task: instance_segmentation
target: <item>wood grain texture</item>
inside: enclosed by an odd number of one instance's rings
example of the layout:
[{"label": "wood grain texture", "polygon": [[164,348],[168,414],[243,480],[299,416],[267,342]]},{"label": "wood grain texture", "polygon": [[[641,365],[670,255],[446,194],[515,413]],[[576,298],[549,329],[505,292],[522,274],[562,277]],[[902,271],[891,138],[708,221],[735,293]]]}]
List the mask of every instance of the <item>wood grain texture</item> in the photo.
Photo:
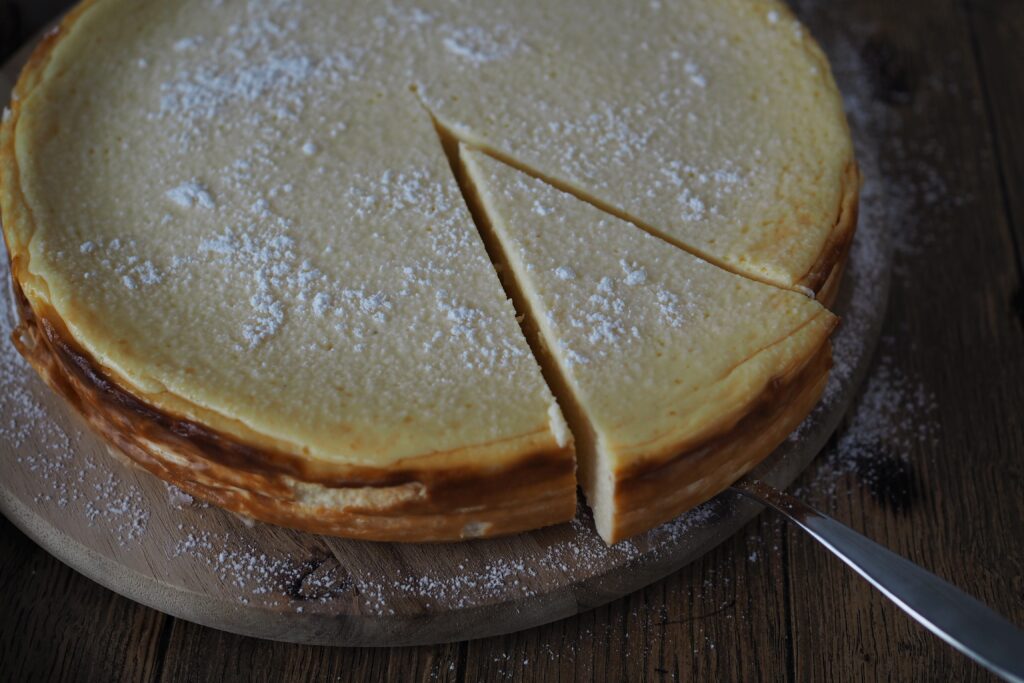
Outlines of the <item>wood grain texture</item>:
[{"label": "wood grain texture", "polygon": [[[161,664],[160,645],[169,617],[111,593],[55,560],[14,528],[6,519],[0,518],[0,590],[4,592],[3,624],[0,628],[0,677],[14,681],[49,680],[54,678],[66,680],[144,680],[154,678]],[[40,605],[47,605],[47,610],[40,612]]]},{"label": "wood grain texture", "polygon": [[[821,5],[820,38],[828,45],[836,30],[848,23],[870,27],[862,53],[877,68],[877,90],[890,112],[894,145],[886,151],[887,161],[912,181],[911,209],[919,226],[916,243],[902,248],[890,302],[888,355],[936,397],[937,438],[914,446],[908,454],[907,473],[917,495],[901,506],[877,500],[871,486],[852,487],[850,497],[811,496],[811,500],[883,544],[979,597],[1019,624],[1024,623],[1024,553],[1014,547],[1024,528],[1024,498],[1019,494],[1024,468],[1024,382],[1024,337],[1011,305],[1021,279],[998,159],[1021,154],[996,143],[989,109],[1010,107],[987,99],[972,44],[990,44],[995,36],[971,34],[983,9],[957,2],[895,3],[880,1]],[[937,641],[864,584],[848,577],[846,568],[791,531],[789,538],[790,618],[794,626],[794,676],[799,679],[882,679],[955,680],[988,678],[988,674]],[[1000,91],[1021,93],[1022,76],[1009,58],[1000,65]],[[1020,14],[1020,3],[989,3],[989,10]],[[1005,126],[1021,134],[1021,117]]]},{"label": "wood grain texture", "polygon": [[[757,507],[735,496],[725,496],[609,549],[597,535],[584,505],[574,522],[501,538],[451,544],[366,543],[245,522],[212,506],[201,505],[130,464],[118,452],[111,451],[55,393],[47,390],[10,347],[0,347],[0,435],[0,512],[55,557],[104,586],[134,600],[189,621],[245,635],[305,644],[394,646],[439,643],[519,631],[597,607],[669,575],[735,533],[758,512]],[[837,352],[825,396],[799,428],[799,437],[788,440],[755,470],[755,476],[780,487],[788,486],[820,451],[846,411],[867,368],[883,321],[889,276],[891,233],[880,224],[866,226],[845,264],[846,275],[833,306],[846,323],[831,341]],[[31,40],[0,71],[0,88],[14,82],[33,45]],[[5,337],[18,323],[11,302],[0,301]]]},{"label": "wood grain texture", "polygon": [[[821,473],[813,468],[798,485],[813,504],[977,595],[1017,623],[1024,623],[1024,496],[1024,297],[1021,293],[1022,135],[1021,5],[1012,1],[994,2],[856,0],[846,3],[801,1],[796,7],[834,58],[844,41],[859,54],[889,124],[882,163],[888,174],[920,180],[908,187],[919,240],[901,250],[880,364],[918,379],[934,398],[938,438],[910,445],[906,464],[894,466],[900,488],[856,469],[820,491]],[[704,558],[661,582],[591,612],[518,634],[435,647],[380,649],[306,647],[256,641],[166,617],[112,594],[60,564],[0,519],[0,669],[13,680],[384,680],[990,680],[986,673],[917,627],[815,544],[770,516],[763,516]],[[10,0],[0,0],[0,18],[8,17]],[[0,37],[11,34],[1,18]],[[19,41],[34,29],[22,26]]]},{"label": "wood grain texture", "polygon": [[[985,0],[969,0],[964,6],[977,76],[977,87],[982,100],[999,181],[999,190],[994,198],[1004,201],[1005,213],[1012,231],[1018,270],[1024,269],[1024,124],[1024,92],[1021,88],[1019,74],[1024,67],[1024,6],[1020,3]],[[1018,289],[1014,303],[1018,317],[1024,322],[1024,292]]]}]

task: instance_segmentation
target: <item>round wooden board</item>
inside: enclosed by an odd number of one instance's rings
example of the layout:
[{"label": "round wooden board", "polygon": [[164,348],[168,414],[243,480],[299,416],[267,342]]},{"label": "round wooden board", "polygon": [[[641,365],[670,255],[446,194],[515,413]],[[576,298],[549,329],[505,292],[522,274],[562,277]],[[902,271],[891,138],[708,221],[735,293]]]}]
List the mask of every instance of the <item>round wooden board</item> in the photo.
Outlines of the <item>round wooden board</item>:
[{"label": "round wooden board", "polygon": [[[0,345],[0,510],[18,527],[60,560],[113,591],[177,617],[249,636],[316,644],[383,646],[425,644],[496,635],[553,621],[597,606],[644,587],[696,559],[749,522],[761,509],[729,493],[642,536],[609,548],[597,537],[585,505],[572,523],[506,538],[448,544],[403,545],[352,541],[314,535],[252,522],[190,499],[112,454],[38,379],[8,343]],[[836,364],[824,399],[812,415],[753,475],[785,487],[809,464],[838,425],[866,372],[884,316],[892,249],[884,225],[861,225],[836,308],[844,321],[834,340]],[[9,93],[28,47],[0,71],[0,93]],[[0,297],[0,334],[8,338],[15,321],[10,297]]]}]

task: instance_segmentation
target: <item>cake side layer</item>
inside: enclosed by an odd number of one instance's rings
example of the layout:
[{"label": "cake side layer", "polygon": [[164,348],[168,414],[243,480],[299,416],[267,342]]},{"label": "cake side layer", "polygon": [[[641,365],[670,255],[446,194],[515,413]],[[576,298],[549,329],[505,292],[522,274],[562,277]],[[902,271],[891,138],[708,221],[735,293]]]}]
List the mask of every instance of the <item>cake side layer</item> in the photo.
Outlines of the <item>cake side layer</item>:
[{"label": "cake side layer", "polygon": [[613,503],[616,512],[613,524],[601,533],[611,543],[627,538],[666,521],[716,496],[762,461],[795,430],[816,405],[826,385],[831,365],[831,345],[826,341],[820,351],[804,364],[787,369],[774,378],[745,414],[727,429],[698,446],[685,450],[669,460],[614,472]]},{"label": "cake side layer", "polygon": [[437,541],[507,534],[570,520],[575,512],[575,468],[572,446],[536,451],[510,466],[419,469],[347,468],[344,473],[310,471],[308,459],[244,444],[195,422],[162,412],[109,381],[81,349],[59,331],[60,323],[36,316],[26,297],[17,292],[22,323],[15,333],[15,345],[52,389],[62,396],[99,434],[137,464],[189,492],[228,509],[265,521],[320,533],[383,541]]}]

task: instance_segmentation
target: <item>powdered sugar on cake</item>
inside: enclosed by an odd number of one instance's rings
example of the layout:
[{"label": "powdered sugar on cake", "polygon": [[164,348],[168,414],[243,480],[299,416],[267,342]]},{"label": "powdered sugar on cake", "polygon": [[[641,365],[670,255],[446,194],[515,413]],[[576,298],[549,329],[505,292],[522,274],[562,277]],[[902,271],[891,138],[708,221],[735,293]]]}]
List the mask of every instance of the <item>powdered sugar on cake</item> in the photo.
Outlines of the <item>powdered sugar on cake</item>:
[{"label": "powdered sugar on cake", "polygon": [[[200,510],[172,495],[182,522],[166,551],[166,561],[176,568],[187,562],[190,571],[207,572],[214,580],[243,589],[241,601],[257,606],[288,604],[298,611],[356,596],[369,614],[386,615],[398,611],[410,596],[424,601],[429,609],[442,603],[473,607],[470,589],[483,596],[515,599],[543,594],[545,588],[530,583],[539,566],[577,571],[649,553],[648,539],[610,549],[599,543],[585,517],[573,524],[569,539],[545,547],[539,555],[466,565],[452,572],[419,567],[389,577],[327,563],[311,574],[309,555],[256,545],[243,526],[218,509]],[[331,281],[310,258],[296,250],[305,227],[268,217],[274,198],[290,195],[285,181],[265,192],[266,205],[245,203],[252,215],[228,220],[163,265],[128,240],[85,240],[72,246],[93,269],[110,268],[118,278],[129,278],[137,290],[186,277],[188,268],[230,264],[231,277],[252,278],[256,299],[239,302],[257,315],[278,305],[283,313],[351,324],[350,313],[378,325],[402,297],[421,289],[431,290],[431,312],[446,322],[435,342],[487,332],[486,315],[476,313],[471,303],[430,288],[449,275],[445,259],[430,257],[398,267],[393,293],[359,283]],[[35,501],[86,521],[91,529],[114,530],[118,542],[135,548],[149,526],[150,507],[167,505],[167,492],[156,494],[131,482],[137,475],[105,458],[92,462],[75,446],[82,435],[59,428],[37,397],[40,386],[9,344],[0,355],[4,439],[18,454],[11,465],[26,473],[37,492]],[[852,257],[858,292],[835,339],[836,365],[822,411],[827,411],[846,391],[854,369],[863,363],[877,284],[889,262],[877,230],[907,229],[909,212],[896,195],[921,189],[885,175],[882,167],[868,155],[881,138],[868,137],[859,152],[866,179],[861,230]],[[867,384],[867,396],[839,445],[842,458],[829,462],[819,482],[831,488],[854,458],[871,458],[875,441],[903,433],[907,439],[929,438],[930,395],[918,380],[883,360],[880,374]],[[646,288],[658,315],[675,327],[687,324],[687,283],[649,281],[627,284],[628,272],[622,268],[586,285],[600,319],[578,318],[582,328],[597,334],[593,345],[627,343],[632,333],[616,301],[620,292]],[[272,97],[279,89],[261,82],[271,72],[299,83],[306,67],[300,60],[286,66],[266,64],[251,73],[253,84],[217,81],[211,92],[197,97],[197,115],[218,111],[236,88]],[[671,552],[681,540],[715,519],[716,511],[708,505],[648,534],[655,551]],[[190,214],[231,210],[236,190],[256,177],[229,176],[223,194],[209,181],[214,207],[204,207],[198,200],[188,207],[167,196],[165,187],[153,188],[153,201]],[[860,135],[877,135],[875,113],[868,108],[869,90],[848,80],[853,93],[851,118]],[[708,184],[742,186],[748,171],[721,168],[708,174]],[[267,334],[253,333],[256,347],[279,332],[270,313],[248,319],[247,324],[267,324]],[[191,90],[171,85],[167,90],[170,117]],[[436,254],[452,253],[462,238],[437,237]],[[301,153],[309,131],[298,131],[282,146]],[[678,185],[701,184],[699,173],[680,172]],[[583,277],[558,277],[559,263],[550,271],[561,284],[576,285]],[[239,167],[257,167],[263,161],[247,154],[239,158]],[[398,183],[400,194],[417,192],[417,181]],[[430,13],[413,14],[410,22],[430,24]],[[204,41],[194,41],[181,54],[204,50]],[[298,582],[300,599],[281,597]],[[283,121],[298,112],[282,109]],[[630,273],[645,265],[629,261]],[[2,337],[11,332],[6,316]],[[274,25],[278,31],[288,24],[279,19]],[[255,215],[260,229],[250,230]],[[688,210],[711,210],[694,204]],[[180,187],[176,178],[167,187]]]},{"label": "powdered sugar on cake", "polygon": [[526,48],[519,31],[508,25],[499,24],[488,28],[477,26],[445,26],[441,28],[442,42],[445,49],[454,56],[476,65],[508,58],[518,51]]},{"label": "powdered sugar on cake", "polygon": [[212,196],[204,186],[194,181],[190,181],[177,186],[167,191],[165,196],[180,207],[185,208],[199,207],[206,209],[212,209],[216,207],[215,203]]},{"label": "powdered sugar on cake", "polygon": [[[466,368],[486,373],[523,369],[530,362],[524,344],[509,343],[503,331],[511,318],[497,322],[493,308],[435,297],[454,286],[464,262],[477,260],[484,271],[483,252],[447,169],[414,154],[412,163],[375,172],[356,166],[349,168],[338,155],[351,122],[345,110],[345,93],[364,98],[368,69],[374,69],[375,50],[396,35],[433,24],[433,13],[397,6],[378,16],[374,32],[346,32],[342,19],[323,35],[348,36],[332,41],[300,40],[302,3],[286,0],[252,2],[222,34],[178,36],[170,42],[179,59],[173,70],[155,67],[163,79],[146,115],[175,146],[164,163],[171,168],[200,151],[219,164],[196,177],[173,180],[163,193],[169,207],[158,221],[168,231],[184,225],[199,237],[188,240],[153,268],[178,282],[207,283],[217,270],[226,274],[245,291],[224,301],[240,324],[234,335],[238,349],[253,351],[284,337],[286,329],[311,329],[307,321],[323,321],[316,344],[360,355],[380,344],[391,324],[409,328],[408,315],[414,299],[439,312],[421,350],[438,354],[447,344]],[[485,29],[444,24],[431,28],[454,57],[471,61],[493,61],[525,47],[515,30],[504,25]],[[429,221],[429,249],[420,257],[385,265],[367,277],[364,260],[353,255],[384,244],[394,226]],[[331,219],[346,230],[302,220],[300,192],[283,168],[298,156],[308,183],[320,187],[333,179],[339,202]],[[122,286],[134,291],[153,281],[152,273],[120,273]],[[311,254],[307,234],[328,235],[328,249]],[[237,130],[245,130],[244,145],[219,153],[220,140],[232,140]],[[430,124],[420,110],[417,125]],[[336,102],[328,112],[324,101]]]}]

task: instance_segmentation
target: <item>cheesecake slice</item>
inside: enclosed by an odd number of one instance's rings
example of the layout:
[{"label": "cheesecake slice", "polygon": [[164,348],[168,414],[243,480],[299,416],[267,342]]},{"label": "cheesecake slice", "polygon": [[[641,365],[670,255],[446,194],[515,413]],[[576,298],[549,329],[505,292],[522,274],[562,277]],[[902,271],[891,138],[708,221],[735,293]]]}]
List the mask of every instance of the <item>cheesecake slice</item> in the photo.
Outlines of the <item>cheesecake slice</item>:
[{"label": "cheesecake slice", "polygon": [[467,181],[483,214],[492,248],[511,274],[518,306],[530,322],[549,381],[555,389],[577,440],[581,480],[601,536],[611,544],[665,521],[717,494],[763,459],[800,422],[821,395],[830,365],[829,335],[838,319],[809,297],[729,273],[549,185],[463,145],[460,155]]},{"label": "cheesecake slice", "polygon": [[[779,286],[819,291],[841,264],[854,229],[859,179],[840,96],[821,50],[783,4],[772,0],[683,0],[676,2],[504,2],[489,0],[459,5],[457,20],[448,0],[429,0],[420,5],[435,21],[408,35],[411,45],[423,44],[417,77],[425,104],[451,134],[513,162],[724,267]],[[438,37],[435,29],[447,21],[454,28]]]},{"label": "cheesecake slice", "polygon": [[572,439],[517,323],[427,116],[407,88],[383,94],[376,83],[348,79],[354,67],[340,56],[328,18],[302,45],[269,30],[290,20],[287,8],[160,3],[93,2],[80,7],[32,58],[1,130],[0,209],[23,314],[22,348],[44,377],[115,444],[142,465],[198,496],[260,519],[321,532],[378,540],[445,540],[508,533],[569,520],[576,508]]}]

